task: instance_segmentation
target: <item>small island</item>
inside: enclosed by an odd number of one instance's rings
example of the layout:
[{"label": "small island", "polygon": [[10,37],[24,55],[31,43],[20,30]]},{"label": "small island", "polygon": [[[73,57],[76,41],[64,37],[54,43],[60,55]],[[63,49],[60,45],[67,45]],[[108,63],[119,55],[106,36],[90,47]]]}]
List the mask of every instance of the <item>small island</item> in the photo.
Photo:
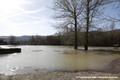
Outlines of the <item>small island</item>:
[{"label": "small island", "polygon": [[16,53],[20,53],[21,52],[21,48],[0,48],[0,54],[7,54]]}]

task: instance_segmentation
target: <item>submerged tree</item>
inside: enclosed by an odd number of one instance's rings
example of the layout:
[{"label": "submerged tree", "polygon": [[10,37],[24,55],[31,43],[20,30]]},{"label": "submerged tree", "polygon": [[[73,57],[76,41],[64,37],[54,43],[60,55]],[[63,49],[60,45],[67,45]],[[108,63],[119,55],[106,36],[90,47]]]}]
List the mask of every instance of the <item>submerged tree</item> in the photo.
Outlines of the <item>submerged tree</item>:
[{"label": "submerged tree", "polygon": [[86,24],[86,28],[85,39],[85,45],[84,43],[85,50],[88,50],[88,34],[90,27],[92,27],[93,20],[94,20],[98,19],[95,17],[99,17],[101,12],[101,9],[104,5],[109,4],[115,1],[113,0],[79,0],[81,1],[81,5],[82,3],[84,8],[82,15],[83,13],[83,17],[86,17],[84,19],[86,23],[84,24]]},{"label": "submerged tree", "polygon": [[58,18],[62,20],[62,21],[59,22],[63,24],[57,27],[62,28],[63,28],[68,31],[72,31],[71,32],[73,31],[75,35],[75,49],[77,49],[77,39],[78,35],[77,34],[78,30],[77,29],[79,24],[80,26],[80,24],[82,20],[85,26],[86,26],[85,31],[85,39],[84,44],[85,50],[88,50],[88,34],[90,27],[92,27],[94,22],[96,21],[101,14],[102,13],[101,9],[105,6],[104,5],[110,4],[119,0],[55,0],[54,3],[55,1],[54,11],[55,9],[57,16],[56,14],[56,18]]},{"label": "submerged tree", "polygon": [[74,49],[77,49],[78,47],[78,33],[77,32],[80,16],[83,10],[82,4],[81,4],[80,0],[54,0],[54,5],[55,3],[54,8],[55,12],[56,10],[56,17],[54,18],[57,18],[61,20],[59,27],[60,28],[64,29],[68,31],[74,32],[75,37],[74,40]]}]

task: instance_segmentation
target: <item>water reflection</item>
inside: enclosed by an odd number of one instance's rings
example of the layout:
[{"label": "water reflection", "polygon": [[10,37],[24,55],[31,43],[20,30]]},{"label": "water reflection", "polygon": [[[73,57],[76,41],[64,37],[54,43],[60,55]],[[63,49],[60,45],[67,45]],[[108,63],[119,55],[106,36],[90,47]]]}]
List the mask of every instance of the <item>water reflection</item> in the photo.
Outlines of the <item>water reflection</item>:
[{"label": "water reflection", "polygon": [[59,46],[61,47],[55,46],[16,46],[22,48],[22,53],[18,54],[16,53],[8,55],[3,55],[5,56],[0,55],[0,73],[11,74],[18,74],[30,72],[41,71],[57,71],[55,70],[70,71],[87,70],[100,70],[109,69],[110,66],[108,66],[112,61],[117,59],[120,58],[120,55],[118,54],[109,54],[109,52],[102,52],[102,53],[98,51],[90,51],[74,50],[73,48],[69,48],[64,46],[65,47]]}]

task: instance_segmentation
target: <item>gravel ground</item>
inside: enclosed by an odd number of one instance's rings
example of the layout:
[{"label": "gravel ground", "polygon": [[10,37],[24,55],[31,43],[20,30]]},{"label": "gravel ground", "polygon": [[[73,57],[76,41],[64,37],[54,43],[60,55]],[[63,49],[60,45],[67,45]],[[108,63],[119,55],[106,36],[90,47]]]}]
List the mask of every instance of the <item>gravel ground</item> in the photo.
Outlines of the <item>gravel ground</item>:
[{"label": "gravel ground", "polygon": [[[31,73],[20,75],[16,75],[10,76],[0,75],[0,80],[120,80],[120,74],[105,73],[92,71],[87,71],[89,72],[43,72]],[[79,77],[93,77],[94,76],[98,78],[93,78],[85,79]],[[102,78],[104,79],[98,77],[119,77],[117,78]]]}]

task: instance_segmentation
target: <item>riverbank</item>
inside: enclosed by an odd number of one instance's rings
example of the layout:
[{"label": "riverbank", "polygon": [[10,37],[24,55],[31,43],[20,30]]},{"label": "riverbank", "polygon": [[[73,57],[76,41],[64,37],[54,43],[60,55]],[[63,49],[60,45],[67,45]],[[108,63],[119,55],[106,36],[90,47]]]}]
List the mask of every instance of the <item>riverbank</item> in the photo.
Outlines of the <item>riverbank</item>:
[{"label": "riverbank", "polygon": [[[17,75],[14,75],[10,76],[0,75],[0,80],[102,80],[100,79],[105,80],[120,80],[120,74],[105,73],[92,71],[87,71],[89,72],[41,72],[31,73],[20,75],[21,74]],[[84,79],[81,77],[87,77],[90,79]],[[95,78],[90,78],[93,77]]]},{"label": "riverbank", "polygon": [[[102,51],[109,52],[119,52],[120,54],[120,47],[97,47],[89,46],[89,47],[88,51],[92,51],[90,50],[95,51],[101,51],[104,52]],[[84,50],[84,47],[79,47],[80,50]]]}]

